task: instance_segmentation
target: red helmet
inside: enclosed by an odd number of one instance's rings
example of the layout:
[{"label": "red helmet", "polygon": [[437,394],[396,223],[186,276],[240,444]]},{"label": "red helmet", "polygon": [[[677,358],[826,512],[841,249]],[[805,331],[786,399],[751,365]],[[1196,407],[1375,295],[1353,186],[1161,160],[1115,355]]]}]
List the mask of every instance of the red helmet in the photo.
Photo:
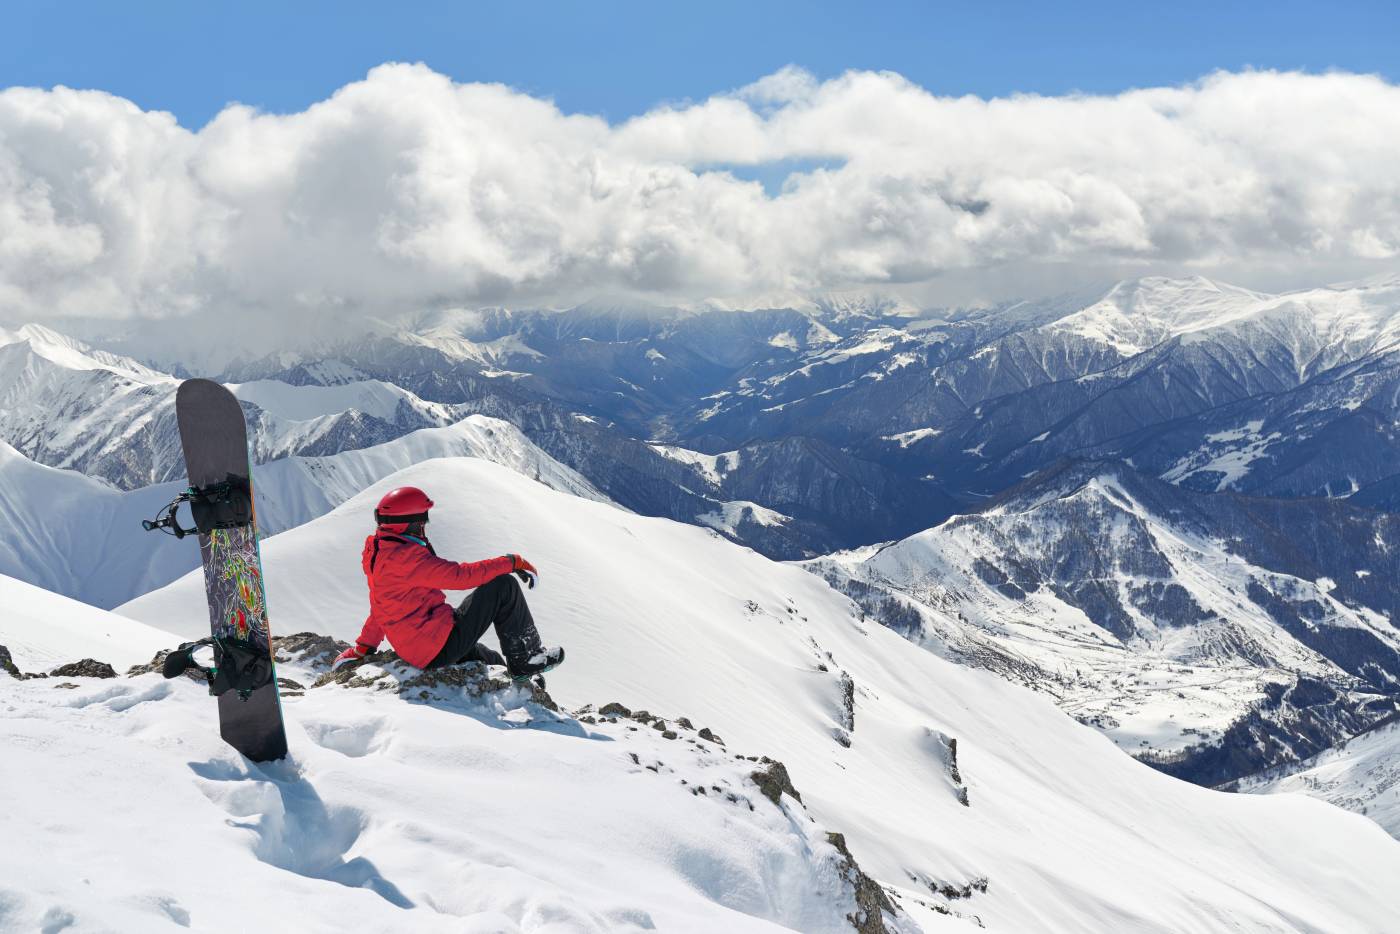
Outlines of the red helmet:
[{"label": "red helmet", "polygon": [[422,521],[426,521],[428,511],[435,503],[421,490],[415,487],[399,487],[388,492],[380,501],[375,511],[376,521],[380,523],[403,524]]}]

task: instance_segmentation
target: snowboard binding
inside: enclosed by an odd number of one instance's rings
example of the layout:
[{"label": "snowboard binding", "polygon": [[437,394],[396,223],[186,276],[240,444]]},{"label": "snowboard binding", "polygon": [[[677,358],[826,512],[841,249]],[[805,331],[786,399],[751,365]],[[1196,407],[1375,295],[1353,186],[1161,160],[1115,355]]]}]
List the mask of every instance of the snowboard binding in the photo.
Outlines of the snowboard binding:
[{"label": "snowboard binding", "polygon": [[[259,688],[271,682],[273,669],[270,661],[266,656],[237,641],[225,641],[212,636],[181,645],[167,654],[162,667],[162,675],[169,680],[192,670],[202,673],[207,683],[210,695],[218,697],[232,689],[244,702]],[[194,659],[194,652],[205,646],[213,647],[214,665],[204,666]]]},{"label": "snowboard binding", "polygon": [[563,647],[554,647],[546,649],[542,649],[524,661],[508,663],[507,670],[514,682],[521,683],[538,678],[542,684],[544,674],[551,671],[564,661],[565,653]]},{"label": "snowboard binding", "polygon": [[[202,487],[192,487],[179,494],[154,519],[142,520],[142,527],[147,531],[160,531],[180,539],[191,534],[208,534],[216,529],[231,529],[249,525],[253,519],[253,508],[250,485],[247,478],[230,475],[226,480]],[[181,503],[188,503],[194,523],[194,528],[181,527],[177,514]]]}]

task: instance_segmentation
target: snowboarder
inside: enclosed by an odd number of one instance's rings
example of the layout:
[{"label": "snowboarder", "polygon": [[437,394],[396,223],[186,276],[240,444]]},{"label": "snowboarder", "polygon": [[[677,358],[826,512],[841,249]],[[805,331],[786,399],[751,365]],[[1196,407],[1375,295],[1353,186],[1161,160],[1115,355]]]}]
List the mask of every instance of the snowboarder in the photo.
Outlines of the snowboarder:
[{"label": "snowboarder", "polygon": [[[426,534],[429,510],[435,503],[416,487],[399,487],[383,496],[375,511],[377,530],[365,540],[361,561],[370,591],[370,613],[354,646],[337,656],[333,668],[358,660],[375,651],[386,636],[401,659],[424,670],[467,661],[506,665],[512,677],[520,681],[553,668],[564,660],[563,648],[543,646],[516,575],[533,589],[538,572],[532,564],[517,553],[461,564],[438,557]],[[493,623],[505,658],[477,641]],[[454,610],[446,601],[443,590],[464,590],[475,588]]]}]

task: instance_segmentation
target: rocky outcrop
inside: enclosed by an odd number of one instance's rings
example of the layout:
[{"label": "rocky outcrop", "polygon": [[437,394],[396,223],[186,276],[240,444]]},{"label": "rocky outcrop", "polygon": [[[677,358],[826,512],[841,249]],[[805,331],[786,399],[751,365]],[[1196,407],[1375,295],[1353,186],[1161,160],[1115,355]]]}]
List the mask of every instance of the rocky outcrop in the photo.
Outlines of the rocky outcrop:
[{"label": "rocky outcrop", "polygon": [[843,833],[827,832],[827,840],[841,855],[843,859],[838,870],[840,874],[853,888],[858,911],[846,917],[858,934],[883,934],[887,931],[883,916],[885,912],[894,913],[895,909],[884,889],[874,880],[862,871],[848,848]]},{"label": "rocky outcrop", "polygon": [[23,675],[14,663],[10,652],[7,647],[0,645],[0,669],[8,674],[13,678],[20,679]]},{"label": "rocky outcrop", "polygon": [[318,633],[306,631],[284,636],[273,636],[273,649],[276,662],[295,662],[317,668],[328,668],[337,656],[346,649],[350,647],[349,643]]},{"label": "rocky outcrop", "polygon": [[105,679],[117,677],[117,673],[110,664],[86,658],[79,661],[56,667],[50,674],[56,677],[88,677]]},{"label": "rocky outcrop", "polygon": [[528,700],[550,711],[559,712],[559,707],[544,689],[542,677],[519,683],[491,673],[486,665],[474,662],[427,670],[418,669],[404,662],[393,651],[373,652],[360,662],[348,664],[336,670],[323,672],[311,685],[312,689],[331,685],[391,692],[414,699],[422,700],[449,695],[473,699],[500,692],[520,692]]},{"label": "rocky outcrop", "polygon": [[759,789],[761,793],[776,806],[781,806],[781,798],[785,793],[800,803],[802,798],[793,785],[787,770],[783,763],[764,756],[759,759],[760,767],[751,772],[749,777]]}]

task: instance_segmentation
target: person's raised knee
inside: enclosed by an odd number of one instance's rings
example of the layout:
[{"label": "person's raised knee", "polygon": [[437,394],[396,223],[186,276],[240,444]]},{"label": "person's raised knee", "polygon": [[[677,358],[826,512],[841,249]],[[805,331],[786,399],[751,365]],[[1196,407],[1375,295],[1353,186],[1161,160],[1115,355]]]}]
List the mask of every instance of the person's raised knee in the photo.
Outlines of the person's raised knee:
[{"label": "person's raised knee", "polygon": [[512,573],[507,573],[494,578],[482,587],[500,591],[504,594],[508,594],[512,595],[521,593],[521,587]]}]

